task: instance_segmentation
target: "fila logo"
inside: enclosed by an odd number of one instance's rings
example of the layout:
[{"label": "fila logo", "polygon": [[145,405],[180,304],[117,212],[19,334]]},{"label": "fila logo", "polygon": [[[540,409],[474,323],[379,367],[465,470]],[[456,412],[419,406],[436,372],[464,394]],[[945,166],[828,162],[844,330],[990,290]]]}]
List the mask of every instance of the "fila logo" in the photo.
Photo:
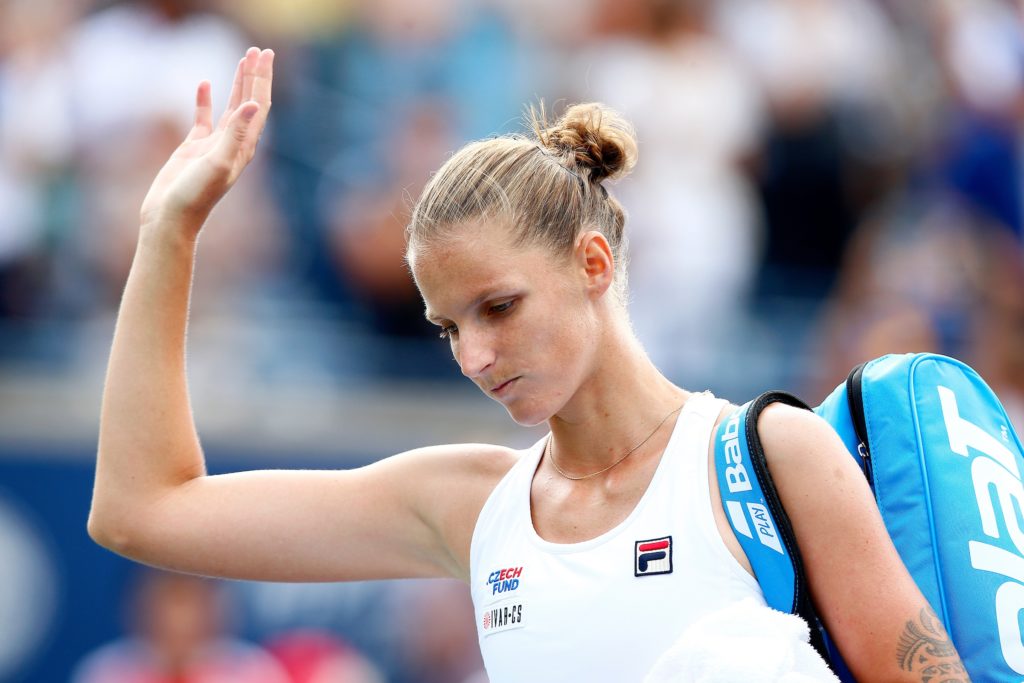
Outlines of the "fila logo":
[{"label": "fila logo", "polygon": [[634,571],[636,577],[653,575],[668,574],[672,572],[672,539],[670,535],[665,537],[643,541],[636,541],[635,546]]}]

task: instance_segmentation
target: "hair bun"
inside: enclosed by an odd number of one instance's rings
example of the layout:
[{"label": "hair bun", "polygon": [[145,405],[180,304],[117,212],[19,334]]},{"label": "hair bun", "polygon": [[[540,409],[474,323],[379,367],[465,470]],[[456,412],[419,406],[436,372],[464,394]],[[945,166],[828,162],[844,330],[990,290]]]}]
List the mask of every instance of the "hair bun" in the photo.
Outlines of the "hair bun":
[{"label": "hair bun", "polygon": [[599,183],[605,179],[615,179],[628,174],[636,164],[638,151],[634,129],[619,113],[599,103],[584,103],[570,106],[552,126],[546,122],[543,103],[538,111],[531,106],[530,113],[534,130],[541,145],[552,153],[565,159],[577,172],[584,171],[591,182]]}]

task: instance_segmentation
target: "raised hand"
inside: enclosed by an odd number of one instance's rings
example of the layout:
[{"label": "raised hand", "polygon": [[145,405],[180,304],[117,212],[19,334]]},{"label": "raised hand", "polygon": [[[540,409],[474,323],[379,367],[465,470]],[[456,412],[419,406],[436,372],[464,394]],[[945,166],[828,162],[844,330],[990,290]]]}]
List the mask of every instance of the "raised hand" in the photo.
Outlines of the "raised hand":
[{"label": "raised hand", "polygon": [[211,85],[206,80],[198,85],[194,126],[157,175],[142,205],[141,218],[143,226],[161,224],[175,225],[195,236],[214,206],[231,187],[253,157],[270,108],[274,52],[252,47],[238,64],[230,97],[226,108],[215,127],[212,119]]}]

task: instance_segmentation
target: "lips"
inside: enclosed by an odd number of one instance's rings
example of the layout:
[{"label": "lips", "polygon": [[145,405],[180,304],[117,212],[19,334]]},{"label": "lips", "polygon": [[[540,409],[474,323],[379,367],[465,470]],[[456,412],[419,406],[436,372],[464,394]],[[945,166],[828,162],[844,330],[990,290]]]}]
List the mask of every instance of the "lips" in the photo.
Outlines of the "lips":
[{"label": "lips", "polygon": [[494,395],[499,395],[506,391],[519,377],[515,377],[491,388],[490,393]]}]

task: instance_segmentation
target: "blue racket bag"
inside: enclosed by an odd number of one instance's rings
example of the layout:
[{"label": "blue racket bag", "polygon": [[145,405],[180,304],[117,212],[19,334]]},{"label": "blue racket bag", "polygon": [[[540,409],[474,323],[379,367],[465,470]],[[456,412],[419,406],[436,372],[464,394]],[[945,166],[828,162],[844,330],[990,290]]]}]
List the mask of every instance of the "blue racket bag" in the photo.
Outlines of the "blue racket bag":
[{"label": "blue racket bag", "polygon": [[[950,635],[973,681],[1021,681],[1024,677],[1024,483],[1024,450],[998,398],[973,369],[954,359],[934,354],[887,355],[860,365],[814,411],[831,424],[863,470],[873,490],[883,521],[905,565]],[[812,644],[827,657],[842,680],[854,680],[831,643],[815,612],[792,528],[772,483],[756,429],[757,415],[775,401],[805,407],[798,399],[781,392],[769,392],[739,408],[718,426],[714,454],[722,501],[728,519],[753,568],[770,607],[802,616],[811,625]]]}]

